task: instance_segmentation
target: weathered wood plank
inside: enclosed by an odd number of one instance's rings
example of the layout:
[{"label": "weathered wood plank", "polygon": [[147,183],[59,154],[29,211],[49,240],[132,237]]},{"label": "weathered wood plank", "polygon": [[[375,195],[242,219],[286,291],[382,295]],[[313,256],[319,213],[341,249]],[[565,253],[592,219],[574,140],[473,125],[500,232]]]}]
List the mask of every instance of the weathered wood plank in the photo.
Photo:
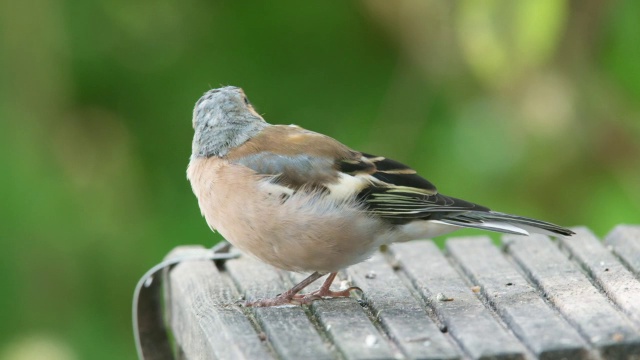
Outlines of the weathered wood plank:
[{"label": "weathered wood plank", "polygon": [[395,255],[403,269],[428,305],[432,307],[439,318],[447,327],[451,334],[468,355],[475,359],[523,359],[527,352],[518,340],[501,326],[472,291],[433,243],[429,241],[416,241],[410,243],[396,244],[390,247],[390,251]]},{"label": "weathered wood plank", "polygon": [[[365,359],[395,359],[401,354],[393,350],[393,346],[387,338],[383,336],[373,324],[364,310],[354,298],[342,298],[344,299],[319,300],[312,303],[309,308],[322,328],[343,356],[348,360]],[[307,275],[297,274],[290,274],[295,283],[301,281]],[[333,290],[338,290],[340,281],[336,280],[332,286]],[[320,285],[315,283],[308,287],[310,292],[314,290]]]},{"label": "weathered wood plank", "polygon": [[391,339],[395,341],[407,357],[413,359],[460,359],[459,351],[439,329],[419,302],[413,297],[411,293],[384,258],[382,254],[378,252],[368,261],[353,266],[347,269],[347,274],[352,280],[354,285],[360,287],[363,291],[363,297],[373,313]]},{"label": "weathered wood plank", "polygon": [[573,229],[577,234],[571,237],[559,239],[560,245],[567,250],[596,282],[613,302],[635,323],[640,326],[640,282],[597,238],[592,232],[582,227]]},{"label": "weathered wood plank", "polygon": [[507,250],[524,270],[527,275],[544,293],[547,298],[584,337],[592,344],[607,358],[621,358],[640,353],[640,336],[631,323],[623,314],[613,307],[606,297],[595,288],[584,274],[569,260],[556,247],[546,236],[534,234],[528,237],[509,235],[503,237]]},{"label": "weathered wood plank", "polygon": [[[267,308],[252,308],[247,310],[252,312],[275,350],[281,359],[330,359],[334,358],[329,349],[323,342],[322,338],[301,306],[283,306]],[[239,258],[226,262],[226,269],[240,290],[248,300],[254,300],[262,298],[273,297],[287,289],[277,270],[246,255]]]},{"label": "weathered wood plank", "polygon": [[635,275],[640,277],[640,225],[618,225],[606,236],[605,241],[608,245],[612,247],[612,251],[621,259],[623,260]]},{"label": "weathered wood plank", "polygon": [[496,311],[514,332],[530,349],[538,358],[551,359],[585,359],[588,355],[588,346],[580,336],[560,315],[541,299],[538,293],[503,255],[487,236],[464,238],[449,238],[446,243],[446,248],[451,255],[470,280],[481,288],[480,292],[483,297]]},{"label": "weathered wood plank", "polygon": [[[239,298],[237,289],[249,299],[275,296],[306,276],[277,271],[246,256],[226,263],[222,272],[209,260],[189,260],[165,272],[165,293],[171,327],[177,344],[178,359],[288,359],[307,358],[330,359],[408,359],[502,358],[581,359],[597,350],[605,359],[640,358],[640,282],[637,274],[640,263],[640,226],[619,226],[607,238],[608,247],[604,246],[585,228],[576,229],[577,236],[558,240],[559,247],[544,236],[521,237],[505,236],[507,254],[501,253],[486,237],[451,239],[447,242],[448,258],[430,242],[419,241],[391,246],[389,256],[375,254],[371,261],[355,265],[345,271],[352,283],[364,289],[361,302],[351,298],[317,301],[308,307],[240,308],[236,302]],[[209,251],[198,247],[178,247],[170,256],[203,255]],[[471,290],[472,285],[479,285],[480,294]],[[321,285],[319,281],[306,290],[311,291]],[[444,335],[437,326],[447,327]],[[438,319],[438,326],[432,320],[434,314]]]},{"label": "weathered wood plank", "polygon": [[[174,336],[187,359],[271,359],[272,356],[243,312],[234,302],[237,298],[234,289],[223,277],[211,261],[186,261],[177,265],[169,272],[167,284],[169,285],[171,322]],[[182,248],[177,248],[168,256],[180,256]],[[194,254],[193,246],[184,250]],[[200,251],[206,251],[203,247]]]},{"label": "weathered wood plank", "polygon": [[387,339],[381,335],[373,325],[359,304],[353,299],[344,298],[346,299],[333,299],[329,301],[316,301],[311,306],[312,311],[318,320],[345,358],[350,360],[361,359],[393,359],[398,357],[398,354],[394,352]]}]

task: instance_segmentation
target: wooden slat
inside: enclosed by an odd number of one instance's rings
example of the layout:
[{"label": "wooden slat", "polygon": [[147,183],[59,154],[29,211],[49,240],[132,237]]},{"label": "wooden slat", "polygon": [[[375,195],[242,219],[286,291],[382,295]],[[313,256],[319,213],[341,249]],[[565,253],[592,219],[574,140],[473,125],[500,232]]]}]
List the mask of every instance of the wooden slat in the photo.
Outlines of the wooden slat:
[{"label": "wooden slat", "polygon": [[577,234],[571,237],[559,239],[561,246],[566,249],[597,283],[607,295],[636,325],[640,326],[640,281],[622,264],[616,258],[596,237],[591,231],[583,227],[574,229]]},{"label": "wooden slat", "polygon": [[[309,307],[313,314],[324,331],[345,359],[351,360],[362,359],[393,359],[401,355],[393,349],[393,346],[387,338],[383,336],[373,324],[364,310],[354,298],[336,299],[314,301]],[[307,274],[291,274],[293,281],[298,282],[305,278]],[[315,290],[320,286],[321,280],[308,287],[308,292]],[[339,290],[340,280],[336,279],[331,289]]]},{"label": "wooden slat", "polygon": [[[448,330],[468,355],[475,359],[523,359],[527,352],[517,339],[500,325],[454,269],[433,243],[429,241],[416,241],[410,243],[396,244],[390,247],[390,251],[394,254],[404,270],[422,297],[435,311],[441,321],[447,326]],[[438,299],[438,294],[444,295]]]},{"label": "wooden slat", "polygon": [[[355,265],[345,271],[352,284],[363,288],[362,301],[351,298],[317,301],[309,306],[287,306],[268,308],[243,308],[238,305],[239,292],[251,299],[275,296],[306,276],[281,272],[248,257],[228,261],[221,271],[209,260],[187,260],[165,273],[165,294],[170,324],[177,344],[178,357],[186,359],[409,359],[504,358],[581,359],[587,356],[606,359],[640,358],[640,226],[619,226],[609,234],[606,247],[585,228],[576,228],[577,235],[554,243],[544,236],[535,235],[528,237],[505,236],[506,253],[502,253],[485,237],[451,239],[447,242],[448,258],[429,240],[392,245],[388,254],[375,254],[371,261]],[[178,247],[169,256],[203,255],[209,251],[198,247]],[[312,291],[322,284],[320,280],[304,291]],[[480,293],[470,290],[479,284]],[[336,281],[334,289],[339,288],[341,281]]]},{"label": "wooden slat", "polygon": [[621,259],[625,262],[630,269],[634,272],[636,276],[640,277],[640,225],[618,225],[605,237],[605,243],[612,247],[612,251]]},{"label": "wooden slat", "polygon": [[504,242],[508,251],[525,271],[527,275],[544,293],[548,299],[582,335],[602,353],[606,358],[619,358],[640,353],[640,336],[631,323],[624,315],[612,306],[608,299],[593,286],[588,278],[569,260],[556,247],[546,236],[535,234],[528,237],[510,235],[504,236]]},{"label": "wooden slat", "polygon": [[[334,357],[323,342],[321,337],[301,306],[287,306],[264,308],[252,308],[247,311],[252,311],[259,324],[263,329],[266,336],[281,359],[330,359]],[[240,290],[248,300],[273,297],[287,289],[280,276],[279,272],[265,264],[246,256],[226,262],[227,270]]]},{"label": "wooden slat", "polygon": [[541,299],[538,293],[503,255],[487,236],[466,238],[452,238],[447,240],[446,248],[456,262],[472,282],[480,287],[483,298],[494,308],[504,321],[537,357],[547,359],[582,359],[588,357],[588,346],[576,331],[554,310]]},{"label": "wooden slat", "polygon": [[360,305],[353,299],[333,299],[329,301],[316,301],[311,306],[313,312],[317,317],[320,323],[327,332],[334,343],[346,359],[352,360],[359,359],[393,359],[398,357],[398,353],[394,352],[387,339],[380,334],[370,321]]},{"label": "wooden slat", "polygon": [[[237,298],[235,290],[223,277],[211,261],[186,261],[175,266],[169,273],[167,283],[169,287],[171,322],[174,336],[187,359],[271,359],[272,356],[243,312],[234,302]],[[180,248],[176,248],[169,256],[180,256]],[[193,252],[193,248],[189,247],[186,251]]]},{"label": "wooden slat", "polygon": [[372,312],[385,330],[389,337],[393,339],[407,357],[413,359],[459,359],[460,355],[458,350],[431,319],[418,301],[414,298],[409,290],[386,261],[381,253],[377,253],[369,260],[353,266],[347,269],[347,274],[352,280],[354,285],[360,287],[363,291],[363,297]]}]

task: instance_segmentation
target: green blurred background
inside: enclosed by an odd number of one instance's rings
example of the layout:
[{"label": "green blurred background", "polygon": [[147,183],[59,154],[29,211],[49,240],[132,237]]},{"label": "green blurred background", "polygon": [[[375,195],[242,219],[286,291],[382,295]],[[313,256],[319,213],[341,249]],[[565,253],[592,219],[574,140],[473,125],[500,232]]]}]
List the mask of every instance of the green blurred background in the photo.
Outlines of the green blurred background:
[{"label": "green blurred background", "polygon": [[292,123],[331,135],[355,148],[407,162],[439,186],[441,191],[504,211],[540,218],[569,226],[585,224],[602,236],[618,223],[640,223],[640,1],[553,0],[485,1],[301,1],[111,0],[5,0],[0,2],[0,233],[2,248],[0,255],[0,359],[134,359],[129,303],[137,278],[179,244],[212,244],[220,238],[207,228],[185,176],[190,149],[192,104],[209,88],[229,84],[243,87],[261,114],[271,123]]}]

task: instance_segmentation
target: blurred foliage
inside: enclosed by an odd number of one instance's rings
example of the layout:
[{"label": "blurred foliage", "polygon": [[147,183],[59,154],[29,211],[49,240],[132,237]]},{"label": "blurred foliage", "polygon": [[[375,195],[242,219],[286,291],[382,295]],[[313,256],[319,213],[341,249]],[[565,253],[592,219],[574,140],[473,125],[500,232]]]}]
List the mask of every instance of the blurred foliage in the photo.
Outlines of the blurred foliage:
[{"label": "blurred foliage", "polygon": [[331,135],[355,148],[407,162],[437,184],[443,193],[472,200],[497,209],[570,225],[587,225],[602,236],[618,223],[640,223],[640,21],[640,1],[485,0],[435,1],[384,1],[258,2],[186,0],[130,0],[0,1],[0,232],[3,248],[0,258],[0,319],[0,359],[134,359],[130,317],[131,293],[139,276],[177,244],[212,244],[220,238],[206,227],[184,174],[190,151],[192,105],[205,90],[222,85],[242,86],[268,122],[293,123]]}]

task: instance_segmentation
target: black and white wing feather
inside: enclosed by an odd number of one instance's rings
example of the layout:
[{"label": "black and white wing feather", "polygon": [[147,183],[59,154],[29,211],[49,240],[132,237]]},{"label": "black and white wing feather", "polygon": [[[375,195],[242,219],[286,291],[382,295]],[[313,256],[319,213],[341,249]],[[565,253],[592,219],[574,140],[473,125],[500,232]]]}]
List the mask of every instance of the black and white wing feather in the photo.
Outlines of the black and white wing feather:
[{"label": "black and white wing feather", "polygon": [[[417,220],[430,220],[457,226],[481,229],[523,235],[528,235],[530,231],[554,235],[572,235],[572,231],[554,224],[524,217],[491,211],[489,208],[470,202],[440,194],[434,185],[418,175],[416,171],[405,165],[393,160],[368,154],[362,154],[364,159],[359,164],[349,163],[341,166],[342,171],[354,175],[359,172],[365,172],[374,179],[369,186],[360,191],[357,196],[364,205],[369,213],[385,219],[393,224],[404,224]],[[363,164],[374,164],[373,168]]]}]

